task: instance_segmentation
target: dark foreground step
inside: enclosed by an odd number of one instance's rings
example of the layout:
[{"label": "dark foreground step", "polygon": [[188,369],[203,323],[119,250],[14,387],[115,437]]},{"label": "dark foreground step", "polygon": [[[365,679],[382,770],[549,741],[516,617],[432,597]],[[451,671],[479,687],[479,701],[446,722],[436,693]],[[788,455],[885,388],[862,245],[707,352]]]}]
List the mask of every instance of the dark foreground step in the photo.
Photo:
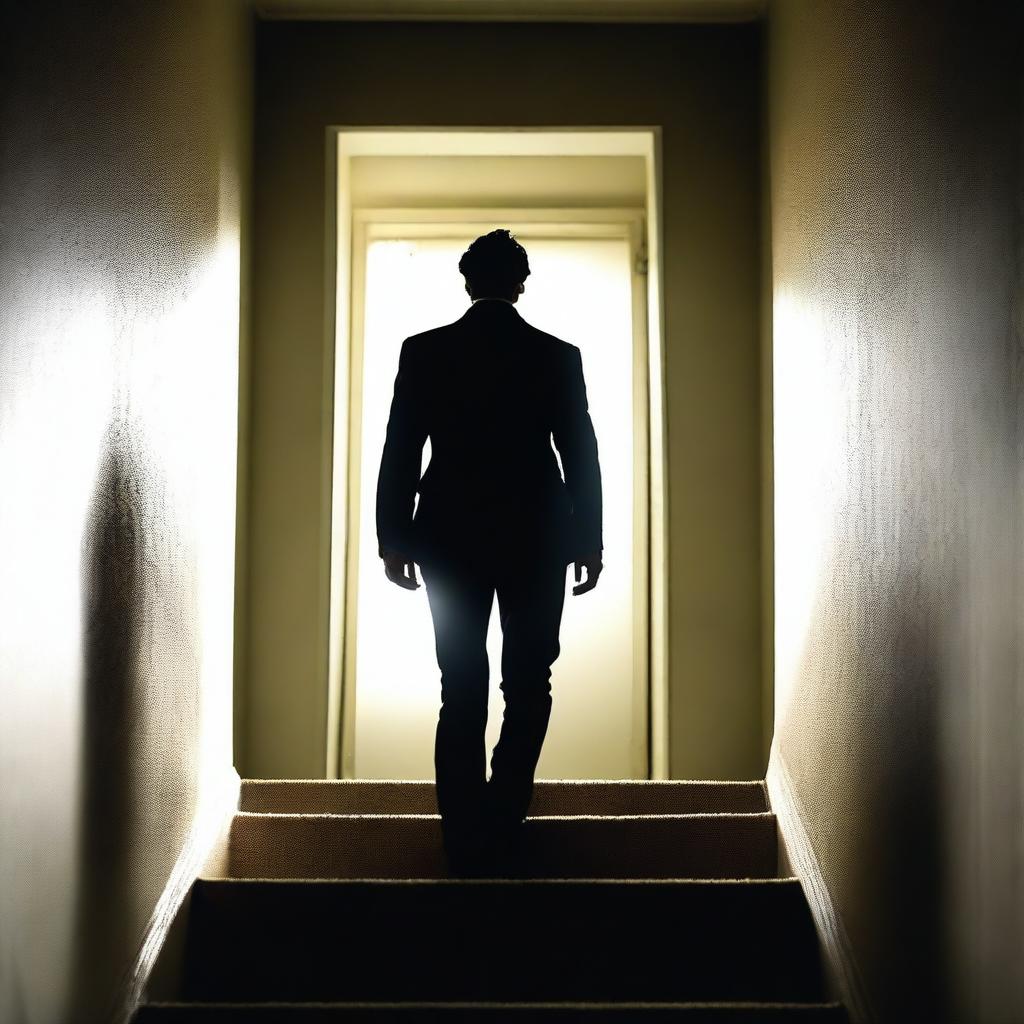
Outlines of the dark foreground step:
[{"label": "dark foreground step", "polygon": [[[627,817],[551,817],[526,820],[522,872],[529,878],[764,878],[776,875],[777,842],[775,816],[766,813]],[[240,813],[231,824],[228,876],[238,878],[446,878],[439,817],[424,815],[283,815]]]},{"label": "dark foreground step", "polygon": [[813,1002],[823,997],[817,941],[809,911],[797,880],[733,882],[683,881],[267,881],[213,880],[196,882],[192,895],[184,986],[186,999],[205,1001],[463,1001],[730,1001]]},{"label": "dark foreground step", "polygon": [[[754,813],[768,810],[762,781],[736,782],[613,780],[536,781],[529,816],[598,814],[613,815],[707,813]],[[277,813],[396,814],[437,814],[434,782],[430,781],[321,780],[243,780],[240,809],[244,811]]]},{"label": "dark foreground step", "polygon": [[694,1024],[842,1024],[847,1020],[839,1004],[773,1004],[751,1003],[689,1004],[676,1003],[580,1004],[537,1003],[515,1004],[478,1003],[346,1004],[211,1004],[165,1003],[143,1006],[136,1017],[137,1024],[214,1024],[252,1020],[260,1024],[326,1024],[330,1022],[381,1024],[393,1022],[415,1024],[467,1024],[479,1020],[494,1024],[526,1024],[532,1020],[605,1024],[630,1024],[634,1021]]}]

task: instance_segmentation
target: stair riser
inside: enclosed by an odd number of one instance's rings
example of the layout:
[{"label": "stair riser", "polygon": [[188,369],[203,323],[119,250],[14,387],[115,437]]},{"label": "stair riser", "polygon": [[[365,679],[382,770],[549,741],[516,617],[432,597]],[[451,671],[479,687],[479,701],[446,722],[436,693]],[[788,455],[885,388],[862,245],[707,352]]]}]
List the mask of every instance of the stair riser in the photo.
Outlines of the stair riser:
[{"label": "stair riser", "polygon": [[815,935],[799,887],[786,883],[713,884],[641,883],[224,883],[198,883],[192,906],[188,998],[212,1001],[409,1001],[718,1001],[722,1000],[813,1001],[822,996]]},{"label": "stair riser", "polygon": [[[525,828],[523,871],[527,877],[578,878],[770,878],[777,872],[776,822],[770,814],[708,817],[576,819],[530,819]],[[446,878],[439,818],[397,818],[242,815],[232,825],[228,873],[235,878]]]},{"label": "stair riser", "polygon": [[[529,816],[721,813],[760,813],[768,810],[762,783],[644,782],[618,781],[538,781],[535,785]],[[242,786],[241,810],[266,813],[403,814],[437,814],[437,806],[433,782],[395,782],[360,780],[326,781],[294,781],[246,780]]]}]

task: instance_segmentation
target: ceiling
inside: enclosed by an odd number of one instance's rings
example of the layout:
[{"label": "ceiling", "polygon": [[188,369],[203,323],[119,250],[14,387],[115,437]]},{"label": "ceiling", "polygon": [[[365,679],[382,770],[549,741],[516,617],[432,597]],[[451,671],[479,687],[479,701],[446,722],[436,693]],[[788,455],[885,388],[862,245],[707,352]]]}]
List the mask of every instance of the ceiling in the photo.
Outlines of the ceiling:
[{"label": "ceiling", "polygon": [[256,0],[255,7],[261,17],[272,19],[513,21],[645,22],[730,22],[755,20],[763,14],[767,0]]}]

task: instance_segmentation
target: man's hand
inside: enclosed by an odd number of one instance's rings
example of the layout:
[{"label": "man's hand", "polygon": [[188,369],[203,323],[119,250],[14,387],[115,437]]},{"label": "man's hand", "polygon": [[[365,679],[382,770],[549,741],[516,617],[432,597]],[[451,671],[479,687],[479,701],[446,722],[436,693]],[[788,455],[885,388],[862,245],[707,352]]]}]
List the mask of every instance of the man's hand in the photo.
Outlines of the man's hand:
[{"label": "man's hand", "polygon": [[[603,568],[601,552],[597,552],[575,561],[575,580],[578,585],[573,587],[572,592],[575,597],[591,590],[596,586],[601,572]],[[584,583],[580,583],[582,570],[585,566],[587,573],[587,578]]]},{"label": "man's hand", "polygon": [[[405,589],[414,590],[419,588],[420,584],[417,580],[415,562],[409,559],[404,554],[386,549],[383,554],[385,573],[388,580]],[[405,571],[408,566],[408,575]]]}]

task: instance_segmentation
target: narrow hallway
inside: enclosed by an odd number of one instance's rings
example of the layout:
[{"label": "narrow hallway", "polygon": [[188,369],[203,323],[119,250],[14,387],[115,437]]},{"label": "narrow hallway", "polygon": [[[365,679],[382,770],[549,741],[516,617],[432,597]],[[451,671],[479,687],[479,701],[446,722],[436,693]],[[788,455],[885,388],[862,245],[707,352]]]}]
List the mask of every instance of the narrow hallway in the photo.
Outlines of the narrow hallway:
[{"label": "narrow hallway", "polygon": [[[178,1021],[848,1021],[852,1024],[1022,1024],[1024,1020],[1024,158],[1024,4],[992,0],[47,0],[8,5],[0,97],[0,1024],[155,1024]],[[405,628],[375,545],[359,563],[366,512],[354,498],[373,419],[363,412],[369,336],[390,395],[404,336],[442,321],[388,265],[368,307],[365,254],[416,238],[427,248],[512,223],[523,214],[546,246],[570,224],[575,238],[627,240],[632,318],[622,317],[607,399],[596,387],[605,316],[592,282],[561,304],[569,324],[542,328],[585,351],[588,395],[621,423],[600,428],[605,467],[614,435],[633,474],[604,493],[607,512],[635,525],[606,546],[603,589],[569,607],[561,669],[579,655],[587,669],[554,685],[549,750],[580,756],[539,770],[538,779],[638,779],[537,783],[523,877],[446,878],[433,783],[367,781],[431,776],[430,722],[410,714],[415,693],[432,721],[439,695],[427,588],[407,596]],[[356,729],[371,685],[357,655],[380,654],[374,731]],[[376,629],[358,592],[359,566],[388,595]],[[486,136],[472,152],[436,149],[438,134]],[[614,591],[617,612],[598,618],[593,602]],[[389,313],[376,336],[364,323],[373,307]],[[472,301],[449,259],[457,300]],[[573,138],[549,160],[553,135]]]}]

